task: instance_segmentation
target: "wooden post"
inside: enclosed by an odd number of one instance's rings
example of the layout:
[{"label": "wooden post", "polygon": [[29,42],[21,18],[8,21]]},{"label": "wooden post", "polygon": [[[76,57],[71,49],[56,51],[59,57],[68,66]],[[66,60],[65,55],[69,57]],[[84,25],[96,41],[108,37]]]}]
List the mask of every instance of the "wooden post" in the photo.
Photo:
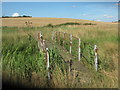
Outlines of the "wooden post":
[{"label": "wooden post", "polygon": [[98,56],[97,52],[98,50],[97,45],[94,45],[95,59],[94,57],[95,67],[96,72],[98,69]]},{"label": "wooden post", "polygon": [[55,32],[55,43],[57,40],[57,32]]},{"label": "wooden post", "polygon": [[[72,51],[72,35],[70,33],[70,55]],[[71,70],[71,60],[69,60],[69,65],[70,63],[69,68],[69,73]]]},{"label": "wooden post", "polygon": [[45,40],[43,40],[42,47],[43,52],[45,52],[46,47]]},{"label": "wooden post", "polygon": [[52,40],[54,40],[54,31],[52,35]]},{"label": "wooden post", "polygon": [[65,35],[66,33],[64,31],[63,36],[63,45],[64,47],[65,39]]},{"label": "wooden post", "polygon": [[40,30],[40,39],[42,36],[42,34]]},{"label": "wooden post", "polygon": [[71,72],[72,60],[70,58],[69,63],[69,72]]},{"label": "wooden post", "polygon": [[81,41],[79,37],[78,49],[78,58],[79,62],[81,58],[81,47],[80,49]]},{"label": "wooden post", "polygon": [[37,36],[38,40],[38,47],[40,50],[40,35],[39,31]]},{"label": "wooden post", "polygon": [[69,61],[69,74],[71,70],[70,61],[69,59]]},{"label": "wooden post", "polygon": [[59,36],[58,32],[56,32],[56,36],[57,36],[56,42],[59,42]]},{"label": "wooden post", "polygon": [[50,80],[50,76],[49,69],[50,65],[49,64],[49,55],[48,48],[46,48],[46,53],[47,65],[48,77],[49,81]]},{"label": "wooden post", "polygon": [[38,47],[41,53],[43,50],[43,38],[41,32],[39,32],[38,35]]},{"label": "wooden post", "polygon": [[59,45],[59,32],[57,32],[57,39],[56,41]]},{"label": "wooden post", "polygon": [[58,39],[60,45],[60,31],[58,34]]},{"label": "wooden post", "polygon": [[72,51],[72,35],[70,35],[70,55]]}]

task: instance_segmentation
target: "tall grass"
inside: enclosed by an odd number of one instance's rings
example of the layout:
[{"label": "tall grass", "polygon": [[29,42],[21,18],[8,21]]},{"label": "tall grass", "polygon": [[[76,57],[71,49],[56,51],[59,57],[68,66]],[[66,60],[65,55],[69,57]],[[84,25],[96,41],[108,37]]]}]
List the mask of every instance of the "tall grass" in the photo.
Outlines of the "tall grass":
[{"label": "tall grass", "polygon": [[[3,28],[3,37],[2,35],[3,41],[3,51],[2,49],[3,57],[2,55],[3,61],[3,77],[5,81],[10,81],[14,83],[22,83],[22,84],[27,86],[28,87],[43,87],[64,88],[94,88],[98,88],[117,87],[117,62],[117,54],[118,56],[117,49],[118,51],[117,42],[118,39],[116,27],[115,25],[109,26],[111,25],[105,26],[94,25],[88,26],[83,25],[85,26],[80,25],[80,28],[79,26],[73,27],[63,26],[51,28],[49,27],[38,27],[38,30],[42,31],[42,33],[44,37],[44,39],[51,41],[52,30],[53,31],[60,31],[69,33],[73,34],[73,36],[79,37],[84,41],[89,42],[93,44],[97,44],[99,49],[99,52],[98,52],[101,57],[99,58],[99,62],[100,66],[99,67],[100,71],[99,72],[95,72],[94,67],[91,67],[85,59],[82,60],[88,70],[87,72],[79,71],[73,69],[70,74],[68,71],[68,66],[67,64],[63,62],[63,59],[57,50],[59,46],[55,48],[50,48],[49,53],[50,51],[50,69],[51,77],[52,77],[51,81],[48,81],[47,78],[46,62],[44,57],[44,53],[39,53],[37,45],[37,41],[33,39],[36,37],[35,31],[36,32],[37,32],[34,27],[30,28],[4,27]],[[35,37],[33,38],[24,32],[25,31],[33,35]]]}]

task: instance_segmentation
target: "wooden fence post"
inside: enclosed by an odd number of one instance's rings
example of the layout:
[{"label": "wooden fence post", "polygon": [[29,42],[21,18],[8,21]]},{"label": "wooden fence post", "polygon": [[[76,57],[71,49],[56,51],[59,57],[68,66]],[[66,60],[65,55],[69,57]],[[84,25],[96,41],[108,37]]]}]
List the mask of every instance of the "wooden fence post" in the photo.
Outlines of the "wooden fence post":
[{"label": "wooden fence post", "polygon": [[[70,55],[72,51],[72,35],[70,33]],[[71,70],[71,60],[69,60],[69,65],[70,63],[69,68],[69,73]]]},{"label": "wooden fence post", "polygon": [[94,57],[95,67],[96,72],[98,69],[98,55],[97,51],[98,51],[97,45],[94,45],[95,59]]},{"label": "wooden fence post", "polygon": [[44,53],[46,48],[45,40],[41,40],[43,41],[42,44],[42,49]]},{"label": "wooden fence post", "polygon": [[49,81],[50,80],[50,76],[49,67],[50,67],[49,62],[49,55],[48,48],[46,48],[46,53],[47,65],[48,77]]},{"label": "wooden fence post", "polygon": [[60,45],[60,31],[58,34],[58,41]]},{"label": "wooden fence post", "polygon": [[72,60],[70,58],[69,63],[69,72],[71,72]]},{"label": "wooden fence post", "polygon": [[52,40],[54,40],[54,33],[56,32],[53,32],[52,36]]},{"label": "wooden fence post", "polygon": [[64,47],[65,39],[65,35],[66,33],[64,31],[63,36],[63,45]]},{"label": "wooden fence post", "polygon": [[42,34],[40,30],[40,39],[42,36]]},{"label": "wooden fence post", "polygon": [[40,35],[39,44],[40,46],[39,47],[41,53],[43,50],[43,37],[40,31],[39,37]]},{"label": "wooden fence post", "polygon": [[59,45],[59,32],[57,32],[57,41]]},{"label": "wooden fence post", "polygon": [[38,40],[38,47],[40,50],[40,35],[39,31],[37,36]]},{"label": "wooden fence post", "polygon": [[78,49],[78,58],[79,62],[81,58],[81,47],[80,49],[81,41],[79,37]]},{"label": "wooden fence post", "polygon": [[55,32],[55,44],[57,40],[57,32]]},{"label": "wooden fence post", "polygon": [[72,51],[72,35],[70,33],[70,55]]}]

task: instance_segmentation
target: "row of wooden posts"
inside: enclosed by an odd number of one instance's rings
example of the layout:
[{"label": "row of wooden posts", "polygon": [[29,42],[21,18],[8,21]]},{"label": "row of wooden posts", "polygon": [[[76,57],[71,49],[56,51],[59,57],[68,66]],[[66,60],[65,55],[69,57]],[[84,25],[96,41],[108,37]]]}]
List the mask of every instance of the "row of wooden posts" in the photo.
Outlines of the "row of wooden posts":
[{"label": "row of wooden posts", "polygon": [[[81,56],[81,47],[80,49],[81,41],[79,37],[78,41],[79,39],[78,50],[78,59],[80,62]],[[72,51],[72,37],[73,37],[70,33],[70,47],[69,52],[71,55]],[[53,32],[52,39],[53,40],[54,40],[54,38],[56,43],[55,35],[57,36],[57,33],[57,32]],[[60,32],[58,32],[58,38],[59,43],[60,41]],[[63,38],[65,39],[66,35],[65,31],[63,34]],[[63,39],[63,44],[64,46],[64,42],[65,42]],[[56,33],[56,34],[55,34],[55,33]],[[56,37],[56,38],[57,38],[57,37]]]},{"label": "row of wooden posts", "polygon": [[[48,77],[50,80],[49,66],[50,68],[49,61],[50,57],[49,54],[48,50],[49,51],[48,47],[46,47],[46,45],[45,40],[44,40],[42,35],[40,31],[37,36],[38,36],[38,47],[40,51],[40,52],[44,52],[46,54],[46,58],[45,56],[47,63]],[[94,54],[95,52],[94,61],[95,69],[97,72],[98,68],[98,51],[97,53],[98,50],[97,45],[94,45]],[[82,39],[78,38],[78,43],[79,41],[78,46],[78,61],[82,60],[81,59],[81,40]],[[70,33],[70,40],[69,38],[70,42],[70,47],[69,52],[71,55],[72,49],[72,37],[73,37]],[[60,41],[60,31],[58,36],[59,37],[55,37],[55,31],[52,36],[52,40],[54,41],[54,38],[56,43],[56,38],[58,38],[59,43]],[[66,35],[65,31],[63,34],[63,35],[65,39],[65,33]],[[63,44],[65,42],[63,39]],[[57,36],[57,32],[56,31],[56,36]]]},{"label": "row of wooden posts", "polygon": [[47,68],[46,68],[48,72],[47,71],[48,75],[47,74],[49,81],[50,79],[50,71],[49,73],[50,66],[49,62],[50,58],[49,54],[49,50],[46,46],[45,40],[44,40],[42,35],[41,32],[38,32],[37,39],[38,37],[38,45],[39,51],[45,53],[46,65]]},{"label": "row of wooden posts", "polygon": [[[95,69],[97,71],[98,70],[98,52],[97,52],[98,51],[97,45],[94,45],[94,53],[96,53],[94,54],[96,56],[94,58]],[[75,37],[76,39],[78,39],[78,61],[80,61],[81,60],[81,39],[80,38]],[[71,52],[72,52],[72,39],[73,39],[73,37],[72,34],[69,34],[70,38],[69,40],[71,41],[69,43],[70,43],[70,48],[69,51],[71,55]],[[52,35],[52,40],[54,40],[55,39],[56,40],[57,37],[56,36],[57,36],[57,32],[53,32],[53,35]],[[58,32],[58,40],[60,42],[60,34],[61,32]],[[62,32],[63,33],[63,38],[65,39],[66,36],[66,32]],[[63,40],[63,45],[65,41]],[[55,36],[56,35],[56,36]],[[56,38],[55,37],[56,37]],[[56,41],[55,42],[56,42]]]}]

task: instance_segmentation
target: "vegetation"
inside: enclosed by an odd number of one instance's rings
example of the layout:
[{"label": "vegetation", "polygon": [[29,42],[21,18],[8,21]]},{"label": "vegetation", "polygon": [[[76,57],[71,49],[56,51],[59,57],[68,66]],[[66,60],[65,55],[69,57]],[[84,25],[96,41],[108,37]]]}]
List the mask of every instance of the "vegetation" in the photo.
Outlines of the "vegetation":
[{"label": "vegetation", "polygon": [[[3,27],[3,37],[2,35],[3,43],[3,51],[2,49],[3,57],[3,79],[4,81],[8,81],[11,83],[19,83],[26,86],[27,87],[43,87],[64,88],[113,88],[118,87],[118,80],[117,76],[118,66],[118,49],[117,45],[118,43],[117,28],[117,24],[106,24],[98,23],[95,25],[78,25],[74,26],[70,25],[66,25],[60,24],[62,25],[53,28],[47,27],[37,27],[37,29],[33,27],[23,27],[19,28],[15,27]],[[60,45],[56,44],[54,48],[49,48],[50,58],[50,71],[52,79],[48,82],[47,76],[46,63],[44,58],[45,54],[41,52],[38,51],[37,42],[35,38],[38,31],[35,30],[40,30],[47,41],[51,42],[51,39],[52,31],[57,31],[64,32],[74,35],[72,36],[80,37],[82,41],[87,42],[89,42],[91,45],[86,44],[86,47],[84,43],[83,42],[81,47],[85,47],[83,51],[81,52],[87,52],[85,51],[89,49],[90,53],[84,53],[85,55],[90,54],[94,55],[93,54],[93,47],[89,47],[92,45],[97,45],[99,50],[98,49],[99,57],[99,71],[97,72],[94,70],[93,61],[89,59],[87,61],[84,57],[79,63],[76,58],[72,60],[75,67],[74,69],[73,66],[70,74],[68,71],[68,63],[63,62],[66,58],[62,57],[60,52],[59,52],[58,48],[61,49]],[[78,41],[75,38],[73,43],[76,49]],[[67,50],[70,50],[66,42],[65,46]],[[71,52],[74,54],[77,52]],[[78,69],[75,68],[78,67]]]},{"label": "vegetation", "polygon": [[[33,88],[35,86],[31,84],[34,80],[32,80],[34,77],[34,73],[36,76],[36,72],[39,76],[43,77],[38,80],[47,79],[47,73],[46,66],[45,57],[44,53],[38,51],[37,42],[36,40],[28,35],[23,35],[22,37],[22,33],[18,34],[19,33],[16,33],[21,31],[17,31],[16,32],[15,27],[13,31],[12,30],[9,32],[8,28],[5,27],[5,29],[3,28],[3,46],[4,47],[2,52],[3,54],[3,75],[4,79],[10,80],[11,81],[10,83],[23,83],[27,82],[29,86],[32,85]],[[51,68],[54,67],[55,63],[57,66],[58,64],[61,65],[62,63],[62,59],[56,51],[56,50],[53,49],[48,51],[50,51],[50,54]],[[47,87],[46,84],[48,82],[44,81],[43,80],[42,85],[40,83],[40,87],[41,86]],[[4,75],[8,75],[10,77],[4,77]],[[12,36],[14,34],[17,36]],[[46,82],[45,85],[43,85],[44,83],[45,82]],[[22,80],[26,80],[25,82]],[[11,80],[13,79],[14,81]],[[16,82],[19,81],[21,82]],[[29,81],[31,82],[30,84]]]},{"label": "vegetation", "polygon": [[89,23],[82,23],[84,24],[80,23],[76,23],[70,22],[69,23],[65,23],[56,25],[49,24],[43,27],[53,27],[51,28],[55,27],[58,27],[71,25],[95,25],[97,24]]},{"label": "vegetation", "polygon": [[25,15],[21,16],[14,17],[10,16],[2,16],[2,18],[18,18],[27,17],[31,17],[33,16],[28,16]]}]

